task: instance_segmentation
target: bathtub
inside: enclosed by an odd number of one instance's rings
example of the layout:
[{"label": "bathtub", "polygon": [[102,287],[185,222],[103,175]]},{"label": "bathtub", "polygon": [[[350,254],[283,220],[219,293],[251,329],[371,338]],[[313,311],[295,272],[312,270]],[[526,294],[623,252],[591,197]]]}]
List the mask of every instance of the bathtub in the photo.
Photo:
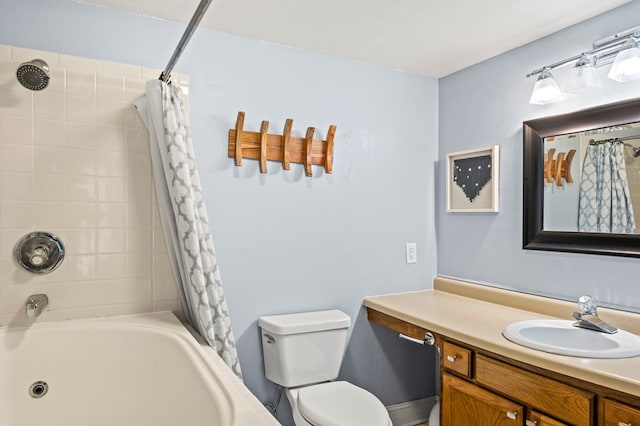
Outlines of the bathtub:
[{"label": "bathtub", "polygon": [[26,327],[0,327],[0,426],[31,426],[36,425],[59,426],[177,426],[275,425],[279,424],[226,366],[211,348],[201,345],[171,312],[163,312],[110,318],[43,323]]}]

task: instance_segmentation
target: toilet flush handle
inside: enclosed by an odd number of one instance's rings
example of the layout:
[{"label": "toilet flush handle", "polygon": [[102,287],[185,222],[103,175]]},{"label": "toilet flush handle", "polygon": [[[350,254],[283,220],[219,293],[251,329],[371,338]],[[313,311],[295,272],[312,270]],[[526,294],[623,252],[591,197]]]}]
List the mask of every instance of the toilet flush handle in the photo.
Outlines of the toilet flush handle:
[{"label": "toilet flush handle", "polygon": [[276,341],[274,337],[269,334],[266,334],[265,332],[264,336],[266,339],[266,343],[270,344],[274,344]]}]

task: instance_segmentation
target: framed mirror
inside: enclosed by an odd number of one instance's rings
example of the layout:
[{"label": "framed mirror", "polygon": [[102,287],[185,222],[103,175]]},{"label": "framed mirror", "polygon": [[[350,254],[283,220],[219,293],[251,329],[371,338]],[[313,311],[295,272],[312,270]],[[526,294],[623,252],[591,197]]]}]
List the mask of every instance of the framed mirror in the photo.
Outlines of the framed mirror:
[{"label": "framed mirror", "polygon": [[[523,123],[523,249],[640,257],[640,98],[559,115],[531,120]],[[600,155],[606,151],[606,158]]]}]

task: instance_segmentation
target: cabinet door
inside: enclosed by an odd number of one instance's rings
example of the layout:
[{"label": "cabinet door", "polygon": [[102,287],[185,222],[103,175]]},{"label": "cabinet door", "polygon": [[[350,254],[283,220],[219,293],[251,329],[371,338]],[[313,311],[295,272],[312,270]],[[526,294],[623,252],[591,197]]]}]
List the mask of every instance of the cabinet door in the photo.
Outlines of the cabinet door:
[{"label": "cabinet door", "polygon": [[558,421],[541,413],[534,411],[530,411],[525,422],[526,426],[567,426],[567,424]]},{"label": "cabinet door", "polygon": [[524,407],[484,389],[474,384],[445,373],[443,377],[442,402],[442,426],[482,425],[503,426],[522,426],[524,422]]},{"label": "cabinet door", "polygon": [[633,407],[608,399],[604,399],[604,426],[631,426],[640,425],[640,409]]}]

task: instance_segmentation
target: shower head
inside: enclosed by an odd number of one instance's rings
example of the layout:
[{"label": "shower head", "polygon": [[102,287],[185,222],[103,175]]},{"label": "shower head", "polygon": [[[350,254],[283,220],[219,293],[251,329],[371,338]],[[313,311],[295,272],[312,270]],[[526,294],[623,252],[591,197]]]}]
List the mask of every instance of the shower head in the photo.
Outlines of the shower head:
[{"label": "shower head", "polygon": [[44,89],[48,86],[50,78],[49,75],[49,68],[47,63],[40,59],[35,59],[31,61],[23,63],[19,66],[16,72],[17,78],[21,85],[30,90],[38,91]]}]

